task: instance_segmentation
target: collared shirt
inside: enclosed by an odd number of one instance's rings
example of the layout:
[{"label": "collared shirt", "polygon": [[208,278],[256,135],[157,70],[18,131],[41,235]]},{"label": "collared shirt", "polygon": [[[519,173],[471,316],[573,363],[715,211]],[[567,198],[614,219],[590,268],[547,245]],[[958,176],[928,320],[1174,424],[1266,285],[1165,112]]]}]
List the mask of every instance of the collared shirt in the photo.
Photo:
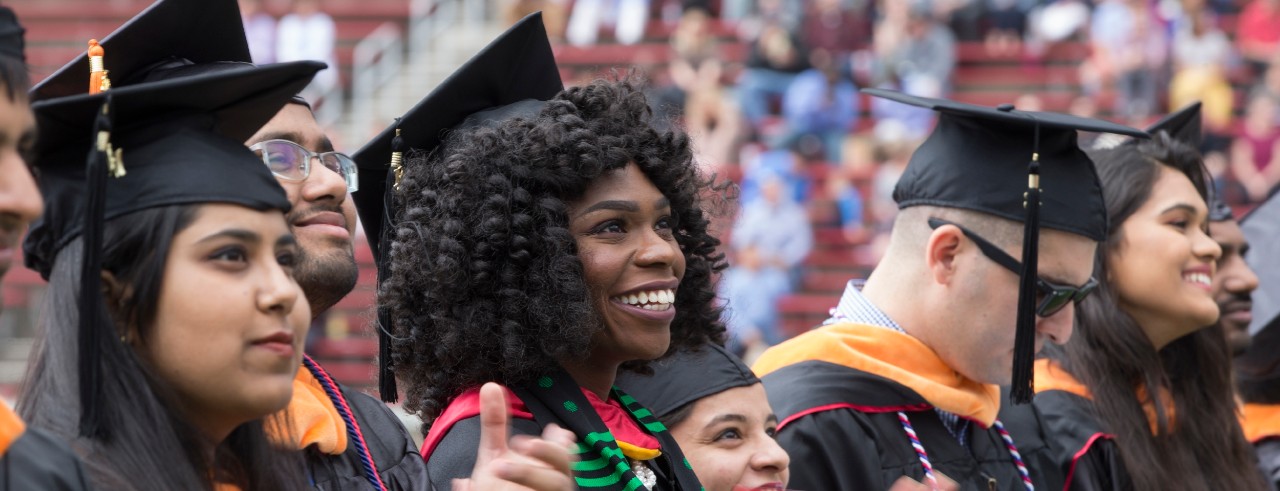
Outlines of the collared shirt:
[{"label": "collared shirt", "polygon": [[[830,317],[822,324],[827,325],[846,322],[884,327],[907,334],[900,326],[862,294],[860,290],[865,284],[865,280],[856,279],[849,281],[836,307],[829,311]],[[970,427],[970,421],[949,412],[939,409],[935,409],[941,420],[948,431],[964,448],[969,449],[967,438]]]}]

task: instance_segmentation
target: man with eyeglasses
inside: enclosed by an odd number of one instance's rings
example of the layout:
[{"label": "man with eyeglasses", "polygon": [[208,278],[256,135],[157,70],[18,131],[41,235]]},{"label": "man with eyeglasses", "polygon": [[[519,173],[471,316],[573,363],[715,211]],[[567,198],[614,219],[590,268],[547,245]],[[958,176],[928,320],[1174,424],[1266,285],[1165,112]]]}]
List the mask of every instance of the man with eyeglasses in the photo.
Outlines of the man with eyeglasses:
[{"label": "man with eyeglasses", "polygon": [[[891,486],[977,490],[1061,489],[1062,479],[1055,470],[1028,468],[1021,455],[1043,450],[1043,440],[1000,423],[1001,386],[1012,384],[1011,399],[1023,404],[1032,398],[1032,360],[1045,342],[1065,343],[1071,334],[1075,304],[1087,298],[1099,281],[1091,277],[1097,245],[1107,234],[1106,213],[1094,164],[1077,145],[1077,129],[1144,136],[1141,131],[1111,123],[1051,113],[1019,111],[1009,105],[991,108],[872,89],[867,93],[941,112],[931,136],[915,151],[893,194],[900,207],[885,256],[865,282],[852,281],[824,325],[766,351],[755,364],[779,419],[778,440],[792,457],[790,486],[799,489],[886,489]],[[1030,412],[1027,405],[1004,408]]]}]

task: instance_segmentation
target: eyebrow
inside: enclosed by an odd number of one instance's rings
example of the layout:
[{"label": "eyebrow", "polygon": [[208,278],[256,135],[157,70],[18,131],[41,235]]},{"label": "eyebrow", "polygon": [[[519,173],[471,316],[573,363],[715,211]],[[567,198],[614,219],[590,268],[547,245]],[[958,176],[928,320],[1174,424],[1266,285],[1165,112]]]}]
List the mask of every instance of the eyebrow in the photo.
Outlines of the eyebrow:
[{"label": "eyebrow", "polygon": [[747,418],[743,415],[734,413],[719,414],[705,425],[709,427],[726,422],[738,422],[743,423],[747,422]]},{"label": "eyebrow", "polygon": [[1202,213],[1207,215],[1207,210],[1202,211],[1196,207],[1189,203],[1181,202],[1170,206],[1161,211],[1161,215],[1172,211],[1179,210],[1185,211],[1198,216],[1202,214]]},{"label": "eyebrow", "polygon": [[297,246],[298,244],[296,237],[292,234],[286,234],[279,237],[276,241],[276,247],[289,246]]},{"label": "eyebrow", "polygon": [[[619,200],[606,200],[594,204],[577,214],[579,217],[598,210],[614,210],[634,213],[639,211],[639,206],[635,201]],[[655,201],[655,208],[660,210],[670,208],[670,200],[664,196]]]},{"label": "eyebrow", "polygon": [[259,243],[262,241],[261,237],[258,233],[244,229],[226,229],[200,239],[196,242],[200,244],[222,239],[229,238],[253,244]]},{"label": "eyebrow", "polygon": [[[265,134],[260,138],[250,143],[251,144],[269,140],[287,140],[303,146],[305,149],[305,138],[300,133],[294,132],[280,131],[278,132],[270,132]],[[326,135],[322,135],[317,145],[318,153],[330,152],[334,150],[331,140]]]}]

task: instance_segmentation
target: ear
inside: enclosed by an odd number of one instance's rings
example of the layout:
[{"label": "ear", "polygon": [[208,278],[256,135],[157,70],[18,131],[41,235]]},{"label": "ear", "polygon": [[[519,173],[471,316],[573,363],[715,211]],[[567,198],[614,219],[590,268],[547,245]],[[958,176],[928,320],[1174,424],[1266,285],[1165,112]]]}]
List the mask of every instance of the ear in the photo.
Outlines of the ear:
[{"label": "ear", "polygon": [[136,326],[130,320],[123,317],[125,307],[131,299],[133,295],[132,289],[119,280],[109,271],[103,270],[100,275],[102,287],[102,293],[110,314],[120,334],[122,341],[131,342],[137,338]]},{"label": "ear", "polygon": [[932,231],[926,243],[925,254],[925,264],[932,276],[934,283],[941,285],[948,285],[955,281],[958,273],[957,257],[963,251],[964,243],[962,239],[963,234],[955,225],[944,225]]}]

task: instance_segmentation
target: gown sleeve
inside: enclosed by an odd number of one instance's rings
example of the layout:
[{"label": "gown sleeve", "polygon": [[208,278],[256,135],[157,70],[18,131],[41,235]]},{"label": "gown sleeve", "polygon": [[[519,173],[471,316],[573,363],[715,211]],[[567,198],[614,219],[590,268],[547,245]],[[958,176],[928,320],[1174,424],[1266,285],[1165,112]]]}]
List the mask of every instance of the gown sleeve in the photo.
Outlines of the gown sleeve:
[{"label": "gown sleeve", "polygon": [[78,491],[92,489],[87,474],[78,458],[61,440],[40,429],[28,427],[0,459],[0,491],[40,490],[45,491]]},{"label": "gown sleeve", "polygon": [[848,409],[838,409],[805,415],[789,422],[778,431],[778,442],[790,455],[790,481],[787,488],[802,490],[852,490],[861,489],[872,490],[887,489],[891,483],[885,481],[879,464],[881,452],[871,435],[869,428],[863,424],[860,414]]},{"label": "gown sleeve", "polygon": [[[426,462],[427,469],[432,486],[438,490],[452,489],[452,479],[470,477],[476,462],[477,449],[480,439],[480,416],[473,416],[456,422],[436,447]],[[532,420],[514,417],[510,422],[512,435],[522,435],[539,436],[542,431],[538,423]]]}]

